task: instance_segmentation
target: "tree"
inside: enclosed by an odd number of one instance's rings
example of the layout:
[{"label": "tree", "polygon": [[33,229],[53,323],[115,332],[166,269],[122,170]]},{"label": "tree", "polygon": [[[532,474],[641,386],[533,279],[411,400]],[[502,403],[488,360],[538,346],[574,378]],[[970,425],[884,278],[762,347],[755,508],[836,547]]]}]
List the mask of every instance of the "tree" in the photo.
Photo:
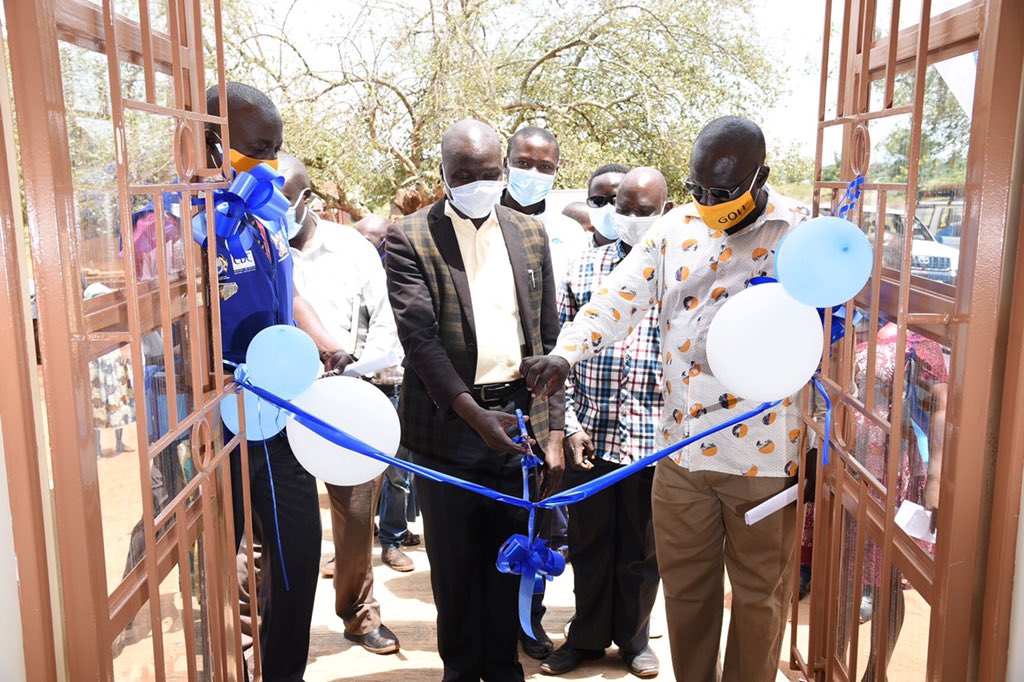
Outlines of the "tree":
[{"label": "tree", "polygon": [[601,0],[591,3],[542,0],[432,0],[416,3],[365,1],[336,44],[337,62],[327,69],[311,55],[323,52],[323,46],[301,41],[288,32],[289,19],[304,8],[296,0],[275,25],[259,21],[273,12],[236,1],[225,3],[229,75],[264,88],[280,106],[286,122],[286,147],[306,162],[317,190],[332,204],[356,216],[390,205],[406,214],[439,196],[439,139],[453,121],[469,116],[488,122],[506,137],[525,123],[550,128],[560,139],[563,160],[558,182],[561,187],[582,187],[593,168],[605,162],[652,165],[666,173],[673,196],[682,198],[690,146],[698,130],[715,115],[737,114],[755,117],[776,95],[780,69],[763,56],[747,1]]}]

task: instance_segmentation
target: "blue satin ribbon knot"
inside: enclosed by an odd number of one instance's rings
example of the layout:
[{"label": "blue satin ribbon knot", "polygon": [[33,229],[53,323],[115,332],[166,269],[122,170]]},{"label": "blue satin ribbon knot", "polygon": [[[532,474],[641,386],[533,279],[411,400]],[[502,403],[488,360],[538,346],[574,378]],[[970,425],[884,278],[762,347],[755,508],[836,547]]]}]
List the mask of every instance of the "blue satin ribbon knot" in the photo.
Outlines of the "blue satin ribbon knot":
[{"label": "blue satin ribbon knot", "polygon": [[547,546],[547,540],[541,538],[531,539],[527,535],[513,534],[499,549],[496,565],[499,572],[521,576],[518,595],[519,619],[522,630],[532,639],[537,639],[532,629],[531,612],[533,595],[542,590],[544,582],[562,574],[566,566],[565,558],[558,552]]},{"label": "blue satin ribbon knot", "polygon": [[248,214],[255,216],[275,229],[279,228],[290,204],[281,191],[284,183],[283,175],[266,164],[259,164],[250,171],[236,173],[228,189],[216,190],[213,195],[215,217],[214,228],[216,236],[225,239],[232,257],[238,259],[243,259],[252,247],[254,238],[244,217]]}]

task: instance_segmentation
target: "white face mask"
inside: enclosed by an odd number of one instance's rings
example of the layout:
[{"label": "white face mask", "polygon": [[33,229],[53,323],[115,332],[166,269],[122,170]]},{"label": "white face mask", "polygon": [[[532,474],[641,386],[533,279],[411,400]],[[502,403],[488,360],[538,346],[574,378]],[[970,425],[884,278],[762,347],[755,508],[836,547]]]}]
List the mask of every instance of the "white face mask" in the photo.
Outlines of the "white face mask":
[{"label": "white face mask", "polygon": [[623,215],[615,212],[614,217],[614,221],[617,233],[617,237],[629,246],[633,246],[637,245],[646,233],[661,216],[661,213],[655,215],[642,217]]},{"label": "white face mask", "polygon": [[448,198],[452,205],[468,218],[473,219],[482,219],[489,215],[500,198],[505,186],[504,182],[483,180],[452,188],[445,179],[445,187]]},{"label": "white face mask", "polygon": [[555,176],[533,171],[516,168],[508,168],[508,190],[513,199],[524,207],[536,205],[545,199],[553,187]]}]

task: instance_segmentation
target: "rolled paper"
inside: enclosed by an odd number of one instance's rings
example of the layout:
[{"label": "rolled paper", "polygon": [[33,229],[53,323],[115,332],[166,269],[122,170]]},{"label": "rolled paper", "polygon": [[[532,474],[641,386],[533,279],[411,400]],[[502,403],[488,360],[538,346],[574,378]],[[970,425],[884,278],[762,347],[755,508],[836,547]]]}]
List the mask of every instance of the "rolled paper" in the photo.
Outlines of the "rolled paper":
[{"label": "rolled paper", "polygon": [[790,504],[796,501],[797,497],[798,484],[795,484],[772,497],[755,507],[745,513],[745,521],[748,526],[753,525]]},{"label": "rolled paper", "polygon": [[398,355],[393,351],[389,351],[383,355],[364,358],[347,366],[341,376],[346,376],[357,377],[392,367],[400,363]]}]

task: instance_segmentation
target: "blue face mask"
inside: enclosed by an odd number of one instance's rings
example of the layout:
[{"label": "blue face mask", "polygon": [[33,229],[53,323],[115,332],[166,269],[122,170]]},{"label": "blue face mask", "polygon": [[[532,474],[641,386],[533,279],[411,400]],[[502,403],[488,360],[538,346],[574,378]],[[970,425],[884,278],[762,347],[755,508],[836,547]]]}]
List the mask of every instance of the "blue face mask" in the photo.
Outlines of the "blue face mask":
[{"label": "blue face mask", "polygon": [[507,188],[510,195],[523,207],[531,206],[539,203],[545,199],[552,189],[555,176],[533,171],[516,168],[509,168],[508,173],[508,183]]},{"label": "blue face mask", "polygon": [[286,236],[289,241],[295,237],[299,233],[302,228],[302,224],[296,221],[296,206],[293,205],[288,208],[283,219],[283,224],[286,231]]},{"label": "blue face mask", "polygon": [[615,207],[611,204],[607,204],[600,208],[596,208],[588,207],[591,223],[597,232],[598,232],[607,239],[613,241],[619,239],[619,233],[615,221]]}]

